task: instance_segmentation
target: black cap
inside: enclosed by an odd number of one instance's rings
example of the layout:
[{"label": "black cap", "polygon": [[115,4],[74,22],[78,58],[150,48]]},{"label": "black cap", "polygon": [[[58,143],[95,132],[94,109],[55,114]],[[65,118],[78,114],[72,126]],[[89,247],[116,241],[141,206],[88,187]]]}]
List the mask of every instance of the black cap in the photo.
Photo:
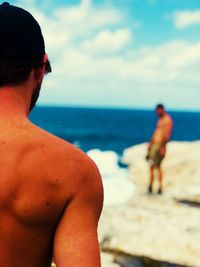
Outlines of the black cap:
[{"label": "black cap", "polygon": [[42,58],[45,53],[45,47],[44,40],[42,34],[41,29],[38,23],[30,13],[23,9],[9,4],[8,2],[4,2],[4,3],[0,5],[0,59],[16,60],[25,61],[36,61]]}]

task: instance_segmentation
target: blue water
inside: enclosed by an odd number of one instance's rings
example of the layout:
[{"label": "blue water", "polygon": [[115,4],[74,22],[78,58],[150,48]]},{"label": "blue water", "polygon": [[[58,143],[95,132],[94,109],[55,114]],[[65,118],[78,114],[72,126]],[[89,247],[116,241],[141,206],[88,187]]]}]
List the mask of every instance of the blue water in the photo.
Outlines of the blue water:
[{"label": "blue water", "polygon": [[[87,108],[52,107],[36,107],[30,117],[31,121],[40,127],[78,146],[86,152],[91,149],[97,148],[103,150],[112,150],[120,154],[122,153],[124,149],[133,145],[146,142],[150,139],[155,126],[157,118],[154,111],[140,110],[105,109]],[[174,127],[171,140],[179,141],[189,141],[200,140],[200,112],[169,112],[174,121]]]}]

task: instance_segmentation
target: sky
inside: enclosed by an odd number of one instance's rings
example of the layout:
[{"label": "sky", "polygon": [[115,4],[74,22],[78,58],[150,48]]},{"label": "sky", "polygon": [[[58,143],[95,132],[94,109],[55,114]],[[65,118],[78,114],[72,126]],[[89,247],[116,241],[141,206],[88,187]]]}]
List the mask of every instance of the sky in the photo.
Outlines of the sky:
[{"label": "sky", "polygon": [[158,103],[162,103],[170,109],[181,110],[195,110],[200,111],[200,0],[194,0],[62,0],[14,0],[9,2],[26,9],[36,18],[41,26],[45,41],[47,53],[52,64],[53,72],[44,78],[39,104],[44,105],[87,106],[129,108],[152,108]]}]

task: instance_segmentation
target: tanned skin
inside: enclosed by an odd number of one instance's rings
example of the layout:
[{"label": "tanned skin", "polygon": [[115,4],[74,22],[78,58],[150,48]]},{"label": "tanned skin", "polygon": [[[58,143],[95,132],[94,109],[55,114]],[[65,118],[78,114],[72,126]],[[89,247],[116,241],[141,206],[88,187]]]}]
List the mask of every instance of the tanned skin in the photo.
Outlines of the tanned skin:
[{"label": "tanned skin", "polygon": [[[149,150],[153,144],[162,144],[161,148],[160,149],[160,154],[164,157],[166,153],[166,145],[170,138],[173,126],[173,121],[170,115],[166,112],[164,108],[157,108],[156,111],[158,117],[158,121],[156,127],[149,144],[148,145]],[[159,185],[159,190],[160,194],[162,192],[163,184],[163,175],[162,171],[161,166],[157,167],[152,165],[150,167],[150,175],[149,188],[153,188],[152,187],[154,180],[154,171],[157,170]]]},{"label": "tanned skin", "polygon": [[61,139],[56,137],[32,124],[28,119],[30,104],[36,89],[41,85],[44,73],[44,67],[32,71],[27,81],[19,86],[0,87],[0,194],[0,261],[3,267],[50,267],[53,256],[57,267],[100,267],[100,256],[97,235],[97,227],[103,201],[103,189],[100,175],[96,166],[93,161],[77,148]]}]

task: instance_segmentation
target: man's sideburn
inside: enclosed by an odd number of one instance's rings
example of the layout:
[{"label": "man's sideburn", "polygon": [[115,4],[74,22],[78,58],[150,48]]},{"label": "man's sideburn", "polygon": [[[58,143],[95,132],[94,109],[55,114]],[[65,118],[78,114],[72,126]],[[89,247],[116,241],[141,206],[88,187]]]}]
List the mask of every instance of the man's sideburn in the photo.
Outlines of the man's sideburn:
[{"label": "man's sideburn", "polygon": [[34,108],[39,97],[41,87],[41,83],[38,83],[32,95],[31,100],[29,111],[30,112],[31,112],[33,108]]}]

